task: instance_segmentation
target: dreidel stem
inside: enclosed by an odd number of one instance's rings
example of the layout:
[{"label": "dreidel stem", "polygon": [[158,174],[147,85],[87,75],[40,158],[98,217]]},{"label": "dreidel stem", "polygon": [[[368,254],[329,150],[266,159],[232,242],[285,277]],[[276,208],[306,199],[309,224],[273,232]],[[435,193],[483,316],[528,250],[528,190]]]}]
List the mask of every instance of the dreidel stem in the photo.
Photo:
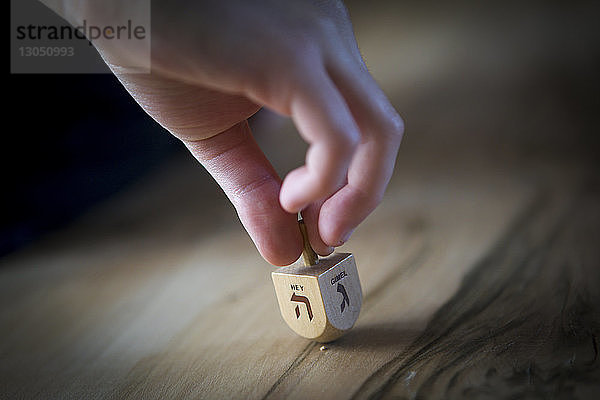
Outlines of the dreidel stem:
[{"label": "dreidel stem", "polygon": [[312,248],[309,241],[306,225],[301,217],[298,221],[300,229],[303,239],[303,250],[302,254],[305,266],[309,266],[314,265],[318,263],[318,256],[316,252]]}]

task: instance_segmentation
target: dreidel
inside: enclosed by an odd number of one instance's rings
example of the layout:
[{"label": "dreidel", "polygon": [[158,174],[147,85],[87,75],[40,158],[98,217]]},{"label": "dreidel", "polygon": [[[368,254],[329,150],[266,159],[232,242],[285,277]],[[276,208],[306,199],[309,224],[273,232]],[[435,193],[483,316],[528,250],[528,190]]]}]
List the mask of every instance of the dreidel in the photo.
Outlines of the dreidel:
[{"label": "dreidel", "polygon": [[310,246],[304,221],[300,218],[299,223],[304,243],[303,256],[295,263],[272,272],[272,277],[281,313],[285,321],[291,329],[301,336],[319,342],[329,342],[335,340],[352,328],[358,317],[362,303],[362,292],[354,256],[349,253],[335,253],[327,257],[319,257]]}]

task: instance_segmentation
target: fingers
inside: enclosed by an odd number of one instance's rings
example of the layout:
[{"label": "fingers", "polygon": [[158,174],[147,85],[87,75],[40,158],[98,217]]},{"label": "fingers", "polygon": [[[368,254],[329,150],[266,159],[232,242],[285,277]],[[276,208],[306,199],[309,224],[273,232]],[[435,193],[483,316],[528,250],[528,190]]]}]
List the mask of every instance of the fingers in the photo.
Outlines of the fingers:
[{"label": "fingers", "polygon": [[284,211],[279,203],[278,197],[281,184],[281,180],[252,137],[247,122],[243,121],[222,133],[208,139],[193,141],[184,141],[185,145],[209,172],[222,188],[236,209],[240,219],[262,256],[269,262],[275,265],[286,265],[296,261],[302,250],[302,239],[297,223],[297,216]]},{"label": "fingers", "polygon": [[361,133],[361,142],[353,156],[348,172],[347,184],[324,202],[319,213],[319,234],[324,243],[333,246],[338,246],[346,242],[354,230],[380,203],[392,174],[398,150],[404,129],[403,122],[362,63],[351,67],[345,65],[332,68],[330,74],[343,96]]},{"label": "fingers", "polygon": [[389,179],[394,162],[389,150],[375,143],[369,143],[360,146],[356,154],[349,171],[347,184],[323,203],[319,215],[319,231],[323,242],[333,246],[340,246],[348,240],[354,230],[380,203]]},{"label": "fingers", "polygon": [[359,132],[347,106],[337,89],[325,72],[312,71],[308,79],[297,85],[290,103],[290,113],[301,135],[310,145],[307,152],[305,165],[289,173],[284,180],[280,196],[281,205],[287,211],[292,213],[300,211],[311,203],[328,197],[341,187],[346,178],[349,165],[359,140]]},{"label": "fingers", "polygon": [[309,144],[305,165],[289,173],[284,180],[280,195],[281,206],[287,211],[293,213],[303,210],[311,244],[320,255],[330,254],[333,246],[338,246],[346,242],[352,232],[380,203],[392,173],[403,132],[403,122],[364,66],[353,58],[342,64],[338,56],[335,66],[326,71],[310,70],[309,77],[297,77],[289,107],[289,111],[301,135]]},{"label": "fingers", "polygon": [[333,252],[333,247],[325,244],[321,238],[318,227],[319,215],[322,206],[325,200],[318,201],[320,202],[310,204],[309,206],[302,211],[302,216],[306,224],[306,227],[310,243],[314,251],[323,256],[327,256]]}]

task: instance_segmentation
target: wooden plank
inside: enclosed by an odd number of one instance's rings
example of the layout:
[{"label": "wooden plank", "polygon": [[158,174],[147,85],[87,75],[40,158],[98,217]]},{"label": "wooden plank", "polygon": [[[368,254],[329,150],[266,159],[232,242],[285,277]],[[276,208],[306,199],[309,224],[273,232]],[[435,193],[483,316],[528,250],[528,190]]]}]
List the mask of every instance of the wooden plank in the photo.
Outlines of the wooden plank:
[{"label": "wooden plank", "polygon": [[600,303],[600,272],[597,267],[600,251],[597,245],[600,234],[599,193],[595,184],[572,196],[557,195],[543,198],[519,218],[489,254],[484,258],[465,276],[458,291],[435,314],[426,328],[410,346],[369,375],[354,393],[354,398],[410,397],[437,398],[460,397],[548,397],[593,398],[598,395],[600,378],[597,337],[600,318],[598,307]]},{"label": "wooden plank", "polygon": [[[313,344],[294,335],[281,320],[269,275],[270,269],[258,259],[247,238],[237,228],[214,237],[207,237],[193,246],[189,243],[157,250],[150,247],[116,250],[114,255],[85,260],[85,250],[65,246],[66,254],[58,254],[46,263],[68,271],[44,282],[44,269],[3,269],[3,289],[19,285],[9,292],[14,306],[2,309],[2,382],[8,393],[27,397],[64,395],[98,397],[111,394],[120,397],[176,397],[191,394],[206,398],[217,397],[253,398],[296,393],[301,397],[322,387],[312,385],[304,370],[308,365],[313,373],[334,370],[334,366],[326,363],[316,368],[321,353]],[[434,178],[411,174],[400,178],[384,204],[359,230],[347,246],[356,254],[366,298],[362,314],[348,341],[367,336],[370,343],[389,340],[378,325],[398,315],[410,322],[414,333],[403,337],[406,345],[425,325],[429,316],[456,290],[462,276],[533,195],[525,185],[482,174],[444,185],[445,176]],[[366,372],[383,364],[403,347],[382,348],[368,356],[361,350],[345,348],[342,341],[324,353],[328,359],[345,361],[349,354],[358,354]],[[331,387],[348,394],[353,385],[342,385],[341,381],[360,383],[354,368],[339,376],[340,382]],[[486,218],[489,223],[484,225],[461,224],[461,220]],[[435,297],[422,290],[429,287],[436,287]],[[491,178],[495,190],[488,190]],[[418,315],[422,322],[410,321]],[[468,253],[460,250],[470,245]]]},{"label": "wooden plank", "polygon": [[[347,395],[352,386],[349,382],[358,383],[356,367],[333,375],[325,372],[335,371],[335,365],[353,365],[344,363],[344,358],[357,350],[351,348],[328,351],[324,357],[331,359],[337,353],[341,363],[320,365],[321,353],[315,345],[293,336],[281,320],[272,298],[272,288],[262,284],[248,296],[201,315],[194,326],[171,348],[152,362],[138,365],[131,373],[144,376],[143,384],[133,385],[143,388],[144,392],[130,392],[131,387],[128,383],[119,395],[130,394],[137,396],[177,397],[186,394],[207,398],[222,397],[260,398],[266,395],[292,395],[296,392],[300,398],[314,395],[337,396],[331,389],[340,390]],[[456,268],[455,281],[445,290],[440,290],[443,282],[453,282],[448,276],[438,275],[439,282],[431,282],[430,274],[419,265],[421,281],[417,287],[425,288],[431,285],[438,288],[437,294],[420,310],[411,309],[409,299],[416,305],[431,297],[422,292],[417,296],[403,290],[416,285],[400,275],[406,286],[400,286],[392,294],[393,304],[374,309],[367,304],[355,330],[366,340],[375,332],[363,321],[371,314],[378,322],[396,315],[389,312],[405,301],[405,310],[426,317],[426,311],[432,312],[437,304],[444,302],[444,295],[449,296],[458,284],[462,269]],[[377,263],[359,263],[365,286],[366,299],[379,288],[396,289],[388,285],[390,274],[397,274],[397,267],[404,268],[406,257],[418,265],[419,247],[413,245],[415,250],[404,253],[402,243],[393,243],[399,253],[392,254],[386,266],[385,258]],[[521,199],[494,193],[489,193],[479,210],[480,216],[506,218],[507,207],[514,209]],[[459,199],[440,195],[440,199],[448,208],[444,211],[438,209],[440,219],[448,229],[455,228],[461,218],[467,217],[456,208],[463,206],[463,212],[473,209],[471,204],[465,204],[458,190]],[[409,234],[397,234],[406,228],[401,219],[392,218],[395,208],[389,207],[390,215],[380,211],[378,223],[373,222],[383,237],[401,237]],[[466,240],[478,248],[477,239],[485,240],[484,231],[476,230],[471,237],[450,231],[440,235],[438,240],[445,241],[452,235],[459,242]],[[442,265],[449,269],[455,267],[450,256],[450,264],[442,264],[437,260],[432,264],[437,270]],[[258,303],[260,319],[247,317]],[[392,350],[381,348],[379,356],[385,361]],[[368,361],[375,362],[373,353],[366,361],[362,352],[359,365]],[[283,387],[288,385],[296,391],[292,393],[283,392]],[[377,258],[379,252],[359,253]],[[323,387],[333,379],[337,384],[329,386],[329,391]],[[387,270],[387,274],[369,273],[377,270]],[[477,256],[470,252],[459,259]],[[488,241],[494,237],[495,230],[491,229]],[[415,227],[411,223],[410,228],[413,235]],[[364,238],[373,237],[367,233]],[[464,269],[470,265],[466,261]],[[280,375],[276,371],[285,371]],[[454,201],[457,207],[452,207]]]}]

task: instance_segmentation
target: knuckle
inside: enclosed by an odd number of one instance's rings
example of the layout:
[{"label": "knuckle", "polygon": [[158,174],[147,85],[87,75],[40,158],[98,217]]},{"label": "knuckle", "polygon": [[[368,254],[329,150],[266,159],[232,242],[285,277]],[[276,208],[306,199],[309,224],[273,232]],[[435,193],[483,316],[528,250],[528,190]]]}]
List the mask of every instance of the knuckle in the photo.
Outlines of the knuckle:
[{"label": "knuckle", "polygon": [[389,121],[389,127],[385,131],[392,141],[399,143],[402,139],[404,135],[405,130],[405,126],[404,121],[395,111],[393,115]]},{"label": "knuckle", "polygon": [[402,119],[397,113],[393,119],[392,117],[392,134],[400,138],[404,135],[405,129],[405,124],[403,119]]},{"label": "knuckle", "polygon": [[233,203],[242,203],[244,200],[251,199],[251,197],[255,192],[259,190],[263,190],[267,186],[269,186],[275,183],[273,176],[266,174],[267,175],[258,176],[242,184],[238,187],[232,190],[230,194]]},{"label": "knuckle", "polygon": [[380,125],[379,129],[371,131],[371,133],[376,140],[380,142],[382,146],[399,146],[403,138],[405,129],[404,121],[402,119],[398,114],[394,113],[392,117],[387,119],[384,123]]}]

